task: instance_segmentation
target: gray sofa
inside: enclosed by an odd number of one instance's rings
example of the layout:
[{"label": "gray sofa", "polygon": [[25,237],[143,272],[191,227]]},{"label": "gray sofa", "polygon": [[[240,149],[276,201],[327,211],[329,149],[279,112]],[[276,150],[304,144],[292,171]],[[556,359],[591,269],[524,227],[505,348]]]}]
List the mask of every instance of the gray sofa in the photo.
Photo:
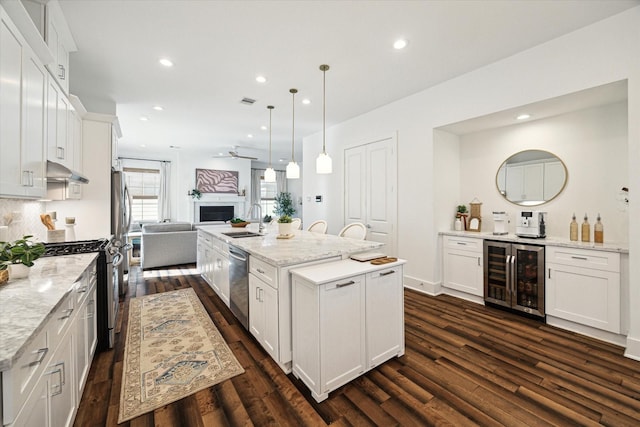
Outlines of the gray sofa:
[{"label": "gray sofa", "polygon": [[166,223],[143,224],[142,228],[141,241],[141,251],[140,260],[142,269],[184,264],[195,263],[197,258],[197,232],[195,228],[191,223],[183,222],[170,222]]}]

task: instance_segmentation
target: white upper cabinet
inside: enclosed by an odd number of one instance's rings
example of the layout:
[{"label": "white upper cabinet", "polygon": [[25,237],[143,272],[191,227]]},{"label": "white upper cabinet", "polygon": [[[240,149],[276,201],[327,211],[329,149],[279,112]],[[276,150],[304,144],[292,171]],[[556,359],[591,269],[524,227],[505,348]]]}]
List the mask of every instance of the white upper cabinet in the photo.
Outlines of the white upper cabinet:
[{"label": "white upper cabinet", "polygon": [[0,181],[0,197],[35,198],[42,198],[46,191],[45,165],[44,161],[46,73],[40,61],[4,10],[0,6]]},{"label": "white upper cabinet", "polygon": [[69,53],[77,50],[76,46],[59,4],[56,0],[52,0],[47,3],[45,7],[45,19],[46,23],[45,32],[45,40],[55,60],[51,63],[47,64],[48,69],[62,89],[64,93],[68,95],[69,91]]}]

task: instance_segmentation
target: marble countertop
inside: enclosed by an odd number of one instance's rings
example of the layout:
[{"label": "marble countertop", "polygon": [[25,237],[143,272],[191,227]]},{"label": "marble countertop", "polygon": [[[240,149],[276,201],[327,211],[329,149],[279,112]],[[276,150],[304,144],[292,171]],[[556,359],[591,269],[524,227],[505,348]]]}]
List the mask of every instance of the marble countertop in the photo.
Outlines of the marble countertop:
[{"label": "marble countertop", "polygon": [[242,238],[235,238],[227,236],[221,233],[244,231],[257,231],[257,224],[251,224],[245,228],[239,228],[212,226],[201,226],[197,228],[208,233],[214,237],[239,248],[264,261],[276,266],[285,266],[292,265],[339,256],[345,258],[352,254],[370,251],[381,248],[384,244],[377,242],[339,237],[335,235],[314,233],[301,230],[293,231],[294,236],[289,239],[278,239],[278,227],[267,225],[263,236]]},{"label": "marble countertop", "polygon": [[374,265],[369,262],[363,262],[347,259],[328,263],[315,265],[307,267],[297,268],[291,270],[292,275],[298,276],[308,281],[317,285],[321,285],[326,283],[344,279],[381,270],[388,270],[406,263],[406,260],[400,259],[394,262],[380,265]]},{"label": "marble countertop", "polygon": [[443,235],[476,238],[487,240],[493,240],[536,245],[565,247],[570,248],[596,250],[629,254],[628,244],[623,244],[614,242],[598,243],[591,242],[571,241],[565,238],[561,238],[549,236],[542,238],[525,238],[519,237],[514,234],[500,235],[495,235],[490,232],[449,231],[443,231],[438,234]]},{"label": "marble countertop", "polygon": [[58,307],[68,293],[72,291],[75,282],[97,256],[97,253],[48,257],[44,257],[35,261],[35,265],[31,267],[29,277],[25,279],[15,280],[0,286],[0,372],[10,369],[17,358],[21,356],[28,343],[41,331],[49,317]]}]

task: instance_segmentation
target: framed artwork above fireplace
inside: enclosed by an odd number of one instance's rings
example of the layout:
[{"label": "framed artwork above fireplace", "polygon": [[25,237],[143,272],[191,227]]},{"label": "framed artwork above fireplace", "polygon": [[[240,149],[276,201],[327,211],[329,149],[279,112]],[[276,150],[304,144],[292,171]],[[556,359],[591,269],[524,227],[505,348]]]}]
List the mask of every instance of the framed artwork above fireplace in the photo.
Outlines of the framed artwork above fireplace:
[{"label": "framed artwork above fireplace", "polygon": [[238,194],[238,171],[215,170],[207,169],[196,169],[196,187],[201,193],[207,193]]}]

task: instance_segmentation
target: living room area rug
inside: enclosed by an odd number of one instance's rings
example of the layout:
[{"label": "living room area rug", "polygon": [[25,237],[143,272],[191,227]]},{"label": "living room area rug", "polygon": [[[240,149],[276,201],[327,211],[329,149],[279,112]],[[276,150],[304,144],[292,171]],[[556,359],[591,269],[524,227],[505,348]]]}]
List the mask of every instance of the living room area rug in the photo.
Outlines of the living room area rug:
[{"label": "living room area rug", "polygon": [[194,290],[189,288],[134,298],[130,300],[118,423],[126,421],[180,399],[242,373],[244,370],[213,323]]}]

